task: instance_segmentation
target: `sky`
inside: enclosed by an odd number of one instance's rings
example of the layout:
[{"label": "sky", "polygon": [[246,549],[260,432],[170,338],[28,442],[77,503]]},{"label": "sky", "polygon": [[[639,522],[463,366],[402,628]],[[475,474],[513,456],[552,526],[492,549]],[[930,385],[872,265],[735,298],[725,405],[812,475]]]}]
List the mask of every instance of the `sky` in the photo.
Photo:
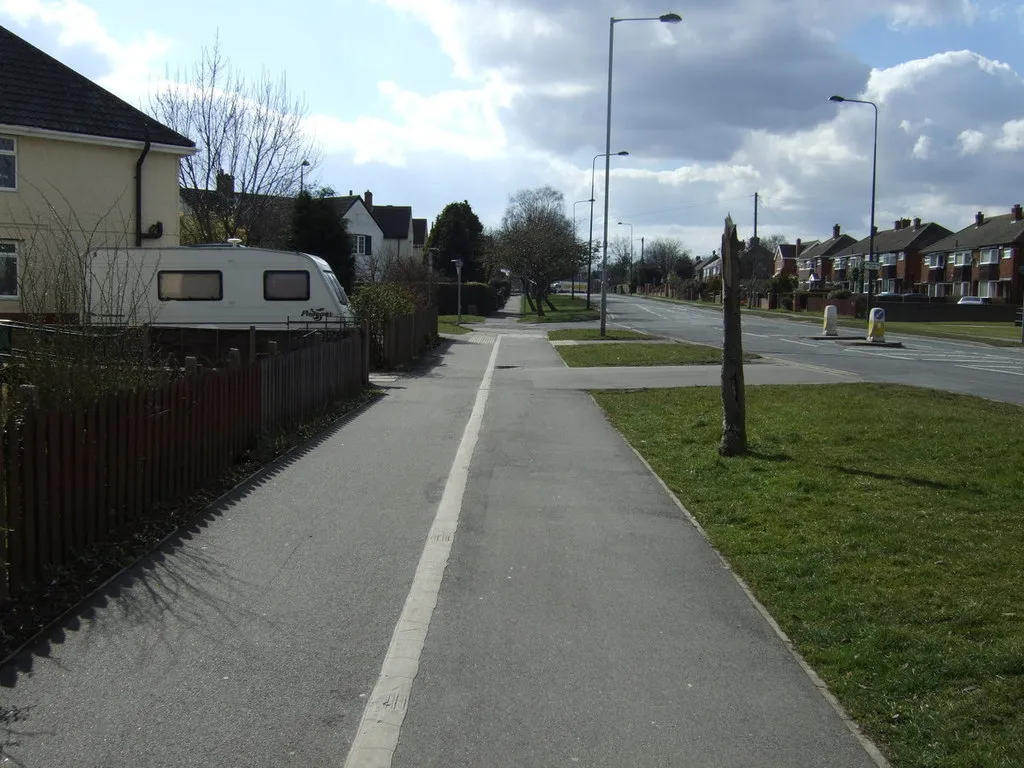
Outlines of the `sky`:
[{"label": "sky", "polygon": [[921,217],[957,231],[971,223],[977,210],[995,216],[1024,201],[1024,79],[1020,76],[1024,1],[974,0],[647,0],[176,0],[171,14],[134,0],[0,0],[0,24],[138,107],[146,109],[150,89],[188,69],[216,36],[233,66],[250,77],[285,74],[292,93],[307,103],[306,128],[322,148],[323,160],[306,178],[344,193],[371,190],[376,204],[412,205],[414,215],[433,221],[446,203],[467,200],[487,227],[498,225],[512,192],[549,185],[561,191],[584,239],[588,236],[591,183],[596,179],[595,240],[601,237],[603,217],[603,159],[605,131],[609,19],[679,13],[681,24],[638,21],[615,23],[611,150],[630,154],[613,158],[609,200],[609,235],[640,238],[675,237],[697,256],[718,248],[725,216],[730,213],[744,238],[753,234],[755,192],[759,200],[758,233],[810,240],[828,238],[834,224],[858,238],[868,235],[874,112],[870,105],[829,103],[833,93],[879,105],[876,222],[884,231],[897,219]]}]

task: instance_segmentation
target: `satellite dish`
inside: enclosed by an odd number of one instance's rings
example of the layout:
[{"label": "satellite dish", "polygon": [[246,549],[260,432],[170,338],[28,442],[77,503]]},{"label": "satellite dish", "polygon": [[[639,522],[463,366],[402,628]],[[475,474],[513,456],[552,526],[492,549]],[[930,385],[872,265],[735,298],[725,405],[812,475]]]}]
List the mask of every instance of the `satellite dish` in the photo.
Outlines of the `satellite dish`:
[{"label": "satellite dish", "polygon": [[228,238],[227,241],[230,244],[236,246],[240,245],[242,243],[242,239],[235,237],[231,238]]}]

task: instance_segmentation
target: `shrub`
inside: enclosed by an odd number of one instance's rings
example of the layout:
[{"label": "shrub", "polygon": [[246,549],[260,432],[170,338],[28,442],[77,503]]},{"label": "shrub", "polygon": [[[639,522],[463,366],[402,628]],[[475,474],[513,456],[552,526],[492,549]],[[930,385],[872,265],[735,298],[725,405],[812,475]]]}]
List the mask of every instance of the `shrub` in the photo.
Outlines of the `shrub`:
[{"label": "shrub", "polygon": [[827,298],[832,299],[848,299],[852,297],[851,291],[844,289],[836,289],[829,292]]},{"label": "shrub", "polygon": [[382,363],[385,324],[390,317],[412,313],[415,308],[414,296],[403,286],[392,283],[374,283],[361,285],[351,298],[351,306],[357,323],[367,325],[374,352],[375,361],[378,365]]},{"label": "shrub", "polygon": [[[476,307],[476,314],[486,316],[495,313],[499,306],[498,292],[492,285],[476,282],[462,283],[461,301],[463,314],[470,314],[469,307]],[[457,313],[458,307],[458,283],[441,283],[436,286],[436,298],[439,315],[453,315]]]},{"label": "shrub", "polygon": [[497,296],[498,305],[504,304],[509,298],[511,294],[511,283],[509,280],[500,278],[494,278],[489,282],[490,287],[494,289]]}]

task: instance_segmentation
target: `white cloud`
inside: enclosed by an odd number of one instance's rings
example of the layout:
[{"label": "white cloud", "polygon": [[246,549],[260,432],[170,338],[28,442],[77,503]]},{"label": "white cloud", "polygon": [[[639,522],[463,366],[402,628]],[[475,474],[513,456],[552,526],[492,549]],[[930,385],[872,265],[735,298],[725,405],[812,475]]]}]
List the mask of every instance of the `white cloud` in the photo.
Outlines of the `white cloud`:
[{"label": "white cloud", "polygon": [[973,129],[968,129],[961,132],[958,137],[961,147],[961,154],[967,155],[976,154],[982,150],[985,144],[986,138],[983,132]]},{"label": "white cloud", "polygon": [[931,141],[928,136],[922,135],[916,141],[912,150],[912,155],[916,158],[922,160],[927,160],[932,156]]},{"label": "white cloud", "polygon": [[1017,151],[1024,147],[1024,119],[1009,121],[1002,126],[999,137],[995,140],[994,145],[997,149],[1008,151]]},{"label": "white cloud", "polygon": [[112,36],[102,24],[96,11],[79,0],[0,0],[0,13],[25,26],[36,22],[57,29],[57,43],[64,48],[85,47],[104,57],[111,67],[106,75],[96,79],[100,85],[134,103],[141,103],[149,88],[153,64],[170,50],[170,41],[149,30],[137,40],[122,42]]}]

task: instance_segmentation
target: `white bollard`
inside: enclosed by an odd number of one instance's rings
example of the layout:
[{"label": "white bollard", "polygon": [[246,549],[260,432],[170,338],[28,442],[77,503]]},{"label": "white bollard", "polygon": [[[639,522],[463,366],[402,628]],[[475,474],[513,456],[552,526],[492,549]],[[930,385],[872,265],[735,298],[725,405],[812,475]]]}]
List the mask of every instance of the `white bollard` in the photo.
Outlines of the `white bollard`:
[{"label": "white bollard", "polygon": [[868,342],[879,343],[885,343],[885,310],[877,307],[870,310],[869,316],[868,337]]},{"label": "white bollard", "polygon": [[824,323],[823,328],[825,336],[833,337],[838,336],[838,311],[836,306],[832,305],[825,306],[824,317]]}]

